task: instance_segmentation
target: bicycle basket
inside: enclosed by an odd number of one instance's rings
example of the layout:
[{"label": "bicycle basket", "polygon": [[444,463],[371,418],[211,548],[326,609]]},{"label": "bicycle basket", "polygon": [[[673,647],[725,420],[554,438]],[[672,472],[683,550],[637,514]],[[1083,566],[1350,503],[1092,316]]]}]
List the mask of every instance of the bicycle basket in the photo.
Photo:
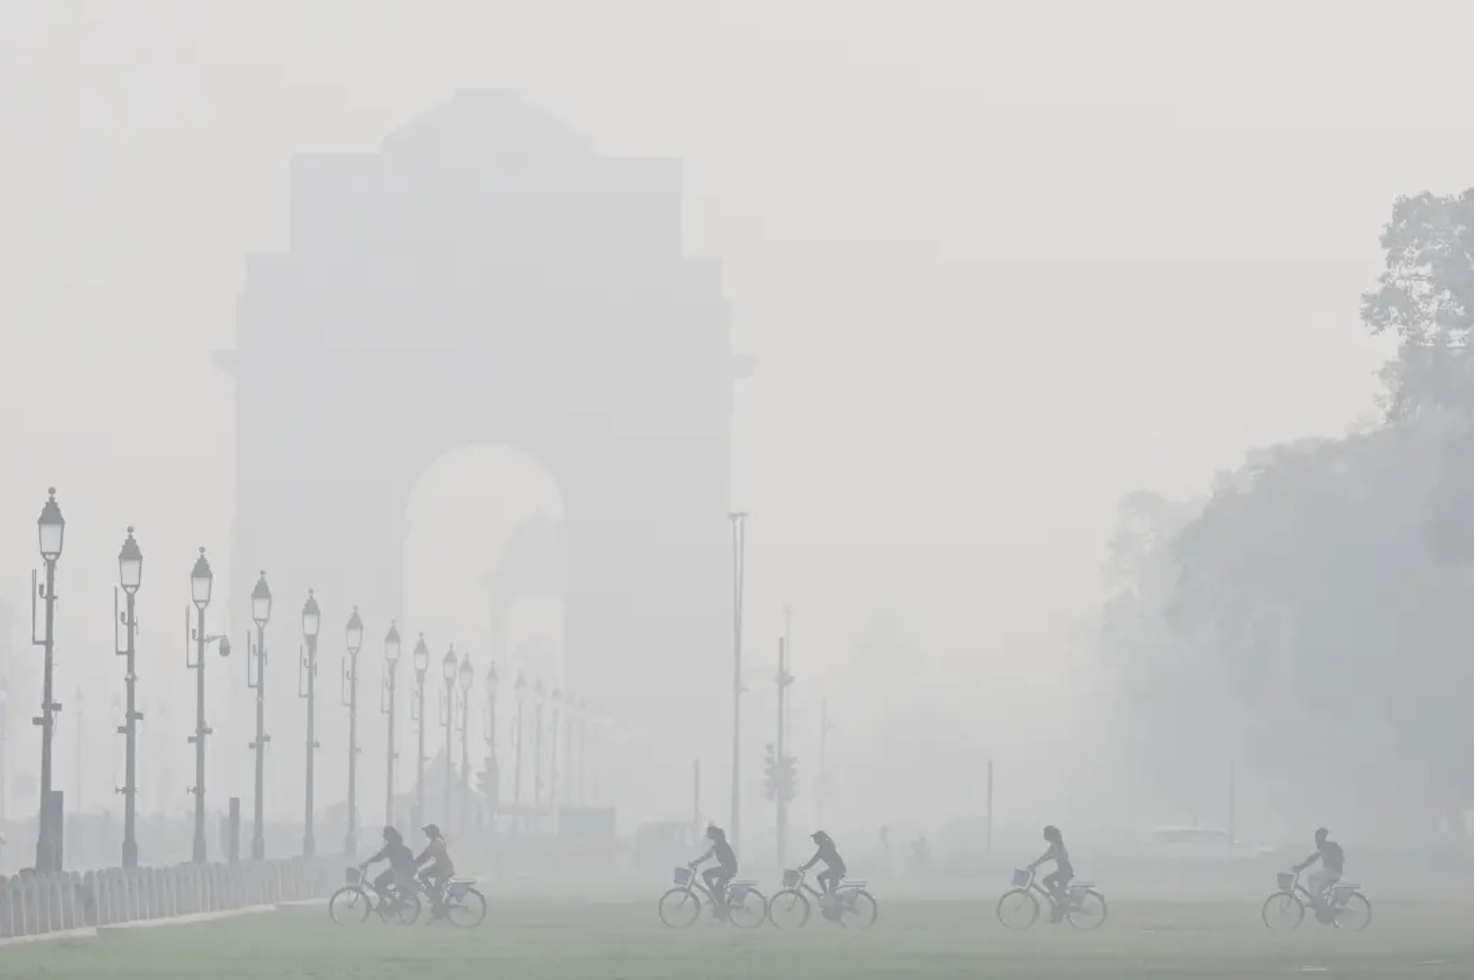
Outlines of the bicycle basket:
[{"label": "bicycle basket", "polygon": [[447,885],[447,894],[449,898],[458,900],[464,898],[474,881],[473,879],[452,879]]},{"label": "bicycle basket", "polygon": [[1333,890],[1333,904],[1341,909],[1346,907],[1352,894],[1356,891],[1356,886],[1335,886]]},{"label": "bicycle basket", "polygon": [[350,887],[355,887],[361,885],[363,878],[363,874],[358,867],[345,869],[344,881],[346,885]]},{"label": "bicycle basket", "polygon": [[1029,871],[1017,869],[1012,873],[1012,886],[1022,888],[1028,886],[1031,880],[1032,876]]},{"label": "bicycle basket", "polygon": [[752,886],[747,883],[734,883],[729,885],[727,890],[729,901],[733,903],[742,904],[744,900],[752,889]]},{"label": "bicycle basket", "polygon": [[1276,877],[1278,888],[1284,891],[1289,891],[1293,886],[1295,875],[1289,872],[1278,872]]},{"label": "bicycle basket", "polygon": [[788,888],[793,888],[797,886],[801,879],[801,875],[799,871],[791,869],[783,871],[783,887]]},{"label": "bicycle basket", "polygon": [[684,867],[680,867],[674,870],[673,879],[676,885],[683,887],[687,886],[693,881],[694,873],[692,869]]}]

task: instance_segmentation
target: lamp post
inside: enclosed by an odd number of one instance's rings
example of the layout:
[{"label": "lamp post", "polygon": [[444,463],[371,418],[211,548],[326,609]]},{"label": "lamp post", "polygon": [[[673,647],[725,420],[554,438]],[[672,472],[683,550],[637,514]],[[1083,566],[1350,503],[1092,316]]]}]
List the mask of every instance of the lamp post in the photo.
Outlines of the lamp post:
[{"label": "lamp post", "polygon": [[136,835],[136,747],[137,721],[143,717],[136,710],[135,640],[136,636],[135,596],[141,584],[143,556],[134,536],[134,528],[130,526],[118,557],[120,584],[126,596],[125,609],[119,620],[125,631],[125,640],[118,654],[127,658],[125,671],[126,711],[124,722],[117,731],[125,736],[125,768],[124,785],[118,791],[125,799],[122,865],[125,869],[138,866],[138,851]]},{"label": "lamp post", "polygon": [[523,673],[520,669],[514,682],[514,691],[516,711],[515,752],[515,770],[514,805],[521,805],[522,768],[524,741],[524,710],[526,687],[526,681]]},{"label": "lamp post", "polygon": [[319,746],[315,739],[315,690],[317,638],[321,619],[320,611],[313,590],[309,588],[309,595],[302,611],[302,627],[307,653],[299,658],[299,696],[306,699],[307,707],[305,749],[305,826],[303,844],[304,857],[315,856],[314,815],[314,769],[315,749]]},{"label": "lamp post", "polygon": [[444,684],[443,710],[441,722],[446,731],[445,758],[445,778],[443,790],[443,804],[442,819],[450,826],[452,784],[454,780],[454,769],[451,756],[453,743],[455,707],[455,692],[454,687],[458,669],[458,662],[452,645],[442,661],[442,672]]},{"label": "lamp post", "polygon": [[544,688],[541,678],[534,685],[535,732],[534,739],[534,803],[538,806],[542,801],[542,744],[544,693]]},{"label": "lamp post", "polygon": [[496,707],[499,677],[494,664],[490,664],[484,679],[485,692],[487,699],[487,712],[484,724],[484,737],[488,749],[487,770],[487,784],[486,789],[494,839],[500,787],[500,774],[497,757],[495,736],[496,724]]},{"label": "lamp post", "polygon": [[[357,657],[362,645],[363,626],[355,606],[346,627],[346,646],[348,655],[343,665],[341,680],[341,704],[349,708],[349,756],[347,814],[348,820],[345,848],[345,854],[354,859],[357,853],[356,773],[358,749],[357,740]],[[342,687],[347,687],[347,692],[342,691]]]},{"label": "lamp post", "polygon": [[550,696],[551,714],[550,733],[551,737],[550,752],[550,789],[549,798],[556,820],[560,796],[559,770],[560,728],[562,700],[561,688],[555,686]]},{"label": "lamp post", "polygon": [[195,782],[191,790],[195,797],[195,811],[192,859],[195,863],[205,863],[207,859],[205,832],[206,778],[206,737],[214,732],[205,723],[205,655],[207,643],[218,642],[220,656],[227,657],[230,651],[229,639],[225,636],[207,634],[205,630],[205,609],[210,603],[213,585],[213,575],[205,555],[205,549],[201,547],[191,573],[191,593],[197,616],[195,629],[189,630],[187,609],[186,614],[187,639],[193,641],[195,649],[194,660],[190,662],[187,646],[187,668],[196,670],[197,694],[195,734],[188,740],[195,745]]},{"label": "lamp post", "polygon": [[[38,836],[35,869],[40,872],[60,870],[57,858],[51,817],[52,771],[52,742],[55,726],[55,714],[62,706],[53,700],[55,569],[63,548],[65,522],[55,496],[55,487],[48,489],[48,498],[38,519],[39,550],[45,566],[45,585],[43,590],[37,590],[34,571],[32,578],[32,643],[44,647],[42,714],[31,721],[42,728],[41,767],[41,790],[38,820]],[[44,633],[41,638],[35,637],[35,600],[39,597],[45,601]]]},{"label": "lamp post", "polygon": [[474,681],[474,671],[470,662],[469,653],[465,653],[458,670],[458,685],[460,692],[460,709],[461,764],[459,829],[464,833],[468,824],[468,812],[470,781],[469,756],[469,694]]},{"label": "lamp post", "polygon": [[416,701],[412,703],[413,716],[418,722],[416,777],[416,803],[413,823],[418,827],[423,823],[425,801],[424,797],[425,739],[425,683],[429,662],[429,650],[421,633],[413,652],[413,665],[416,676]]},{"label": "lamp post", "polygon": [[741,782],[741,697],[743,692],[742,671],[742,641],[744,580],[745,576],[746,512],[731,512],[729,517],[732,524],[734,573],[733,578],[733,718],[730,827],[727,834],[735,850],[740,850]]},{"label": "lamp post", "polygon": [[[253,650],[248,641],[247,672],[248,689],[255,690],[256,727],[254,740],[247,746],[253,751],[255,768],[251,857],[255,860],[264,860],[264,760],[265,746],[271,741],[264,728],[264,669],[267,657],[264,641],[264,630],[271,617],[272,597],[263,569],[251,594],[252,619],[256,627],[256,639]],[[253,661],[255,665],[254,678],[252,669]]]},{"label": "lamp post", "polygon": [[396,753],[395,744],[395,705],[397,665],[401,650],[401,641],[396,624],[392,622],[385,640],[385,661],[381,692],[381,712],[387,716],[386,789],[386,826],[394,826],[394,782]]}]

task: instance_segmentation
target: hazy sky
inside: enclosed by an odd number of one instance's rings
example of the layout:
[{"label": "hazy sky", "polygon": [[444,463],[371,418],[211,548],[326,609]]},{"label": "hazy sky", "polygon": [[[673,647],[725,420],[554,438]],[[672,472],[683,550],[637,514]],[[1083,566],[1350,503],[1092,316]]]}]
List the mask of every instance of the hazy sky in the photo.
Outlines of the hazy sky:
[{"label": "hazy sky", "polygon": [[[1466,187],[1472,175],[1471,4],[1462,0],[1260,0],[1223,5],[1164,0],[805,0],[264,2],[0,0],[0,461],[0,593],[23,605],[44,487],[57,484],[69,520],[63,685],[82,682],[85,647],[105,655],[113,560],[126,523],[137,523],[148,558],[144,607],[159,671],[183,686],[174,636],[194,546],[208,545],[225,596],[233,502],[232,385],[209,355],[231,346],[244,254],[286,245],[289,158],[296,152],[373,152],[386,133],[465,87],[517,88],[615,153],[679,157],[685,176],[688,251],[723,258],[739,348],[761,362],[740,390],[735,434],[734,501],[750,510],[750,629],[772,636],[785,600],[796,606],[796,646],[834,660],[875,605],[896,607],[933,656],[978,674],[1053,663],[1073,618],[1091,609],[1118,496],[1139,486],[1193,494],[1252,445],[1343,429],[1369,408],[1381,346],[1363,335],[1356,301],[1380,269],[1376,238],[1395,194]],[[450,462],[417,491],[416,503],[446,512],[468,483]],[[439,584],[413,573],[411,591],[435,591]]]}]

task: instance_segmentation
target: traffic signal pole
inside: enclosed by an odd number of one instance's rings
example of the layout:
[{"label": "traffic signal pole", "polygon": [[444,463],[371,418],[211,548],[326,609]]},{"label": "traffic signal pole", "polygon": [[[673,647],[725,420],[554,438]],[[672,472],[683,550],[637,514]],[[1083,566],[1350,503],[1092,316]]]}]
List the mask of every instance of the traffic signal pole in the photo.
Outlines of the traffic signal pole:
[{"label": "traffic signal pole", "polygon": [[782,871],[785,867],[785,847],[787,832],[787,805],[793,791],[789,781],[789,763],[786,740],[786,705],[788,688],[793,679],[786,669],[786,657],[785,640],[781,637],[779,641],[778,669],[776,674],[777,702],[777,725],[775,754],[778,765],[775,796],[776,804],[776,849],[777,867]]}]

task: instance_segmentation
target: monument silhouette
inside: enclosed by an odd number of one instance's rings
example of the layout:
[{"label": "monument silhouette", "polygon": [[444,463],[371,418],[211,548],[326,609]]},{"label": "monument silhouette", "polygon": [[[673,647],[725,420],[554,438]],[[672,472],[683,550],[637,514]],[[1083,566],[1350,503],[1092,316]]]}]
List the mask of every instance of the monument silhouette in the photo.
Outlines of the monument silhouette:
[{"label": "monument silhouette", "polygon": [[[248,255],[234,350],[218,355],[237,386],[237,502],[232,561],[233,637],[245,633],[257,570],[266,568],[276,601],[267,643],[276,676],[294,673],[301,606],[311,586],[323,609],[322,661],[336,664],[342,623],[358,605],[371,664],[391,619],[398,619],[407,658],[417,630],[402,606],[407,498],[418,478],[437,458],[466,444],[511,444],[541,463],[561,487],[563,526],[541,537],[564,551],[528,588],[559,590],[565,602],[564,684],[621,720],[636,740],[670,747],[676,806],[691,793],[681,774],[709,740],[716,759],[731,696],[729,505],[730,433],[734,386],[752,364],[733,352],[719,261],[683,254],[680,169],[676,161],[603,157],[587,139],[510,91],[468,91],[389,135],[375,155],[299,155],[292,160],[290,242],[286,252]],[[626,783],[656,779],[665,756],[643,743]],[[433,685],[440,657],[456,636],[430,636]],[[278,697],[272,715],[302,710],[292,698]],[[400,750],[413,766],[413,747],[401,728]],[[640,785],[640,799],[655,805],[657,787]],[[372,693],[378,667],[360,669]],[[401,663],[401,692],[408,688],[409,664]]]}]

